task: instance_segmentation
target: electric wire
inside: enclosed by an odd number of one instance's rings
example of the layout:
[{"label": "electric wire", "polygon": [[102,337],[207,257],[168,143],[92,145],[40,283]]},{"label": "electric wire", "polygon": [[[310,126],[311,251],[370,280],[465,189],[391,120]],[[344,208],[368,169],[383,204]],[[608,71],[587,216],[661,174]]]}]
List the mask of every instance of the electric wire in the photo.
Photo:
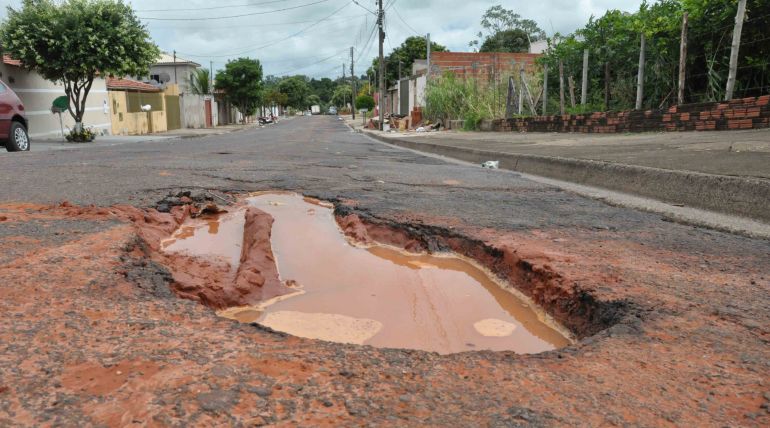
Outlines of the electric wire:
[{"label": "electric wire", "polygon": [[213,17],[201,17],[195,18],[191,17],[181,18],[171,18],[149,17],[138,17],[142,20],[167,21],[201,21],[218,20],[236,18],[260,15],[265,15],[308,7],[327,2],[332,0],[317,0],[317,1],[296,6],[266,11],[246,13],[244,14]]}]

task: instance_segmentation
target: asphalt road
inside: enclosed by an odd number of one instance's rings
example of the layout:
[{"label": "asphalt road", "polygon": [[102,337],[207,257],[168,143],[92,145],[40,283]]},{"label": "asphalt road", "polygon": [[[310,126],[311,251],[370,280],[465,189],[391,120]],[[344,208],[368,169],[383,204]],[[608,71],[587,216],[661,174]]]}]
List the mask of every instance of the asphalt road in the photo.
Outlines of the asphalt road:
[{"label": "asphalt road", "polygon": [[[166,195],[183,190],[209,189],[236,193],[263,190],[291,190],[345,204],[377,218],[396,222],[439,226],[497,247],[507,245],[524,254],[536,249],[536,259],[565,277],[578,295],[628,309],[622,323],[561,351],[521,357],[505,353],[470,353],[448,356],[296,341],[287,344],[263,332],[249,333],[234,326],[209,344],[201,332],[214,315],[203,311],[187,314],[202,324],[195,328],[167,320],[162,328],[128,329],[106,339],[112,362],[140,353],[147,359],[204,370],[247,348],[286,361],[300,360],[318,373],[341,373],[328,383],[287,383],[286,390],[298,394],[277,403],[265,397],[256,399],[283,410],[259,416],[272,422],[310,420],[302,409],[324,397],[322,409],[339,410],[332,423],[352,424],[566,425],[637,424],[764,425],[770,390],[767,384],[770,292],[770,242],[674,223],[657,215],[612,206],[525,179],[514,173],[451,163],[368,140],[331,117],[303,117],[270,127],[217,136],[0,156],[0,204],[15,202],[154,206]],[[266,395],[240,386],[230,394],[199,394],[200,413],[177,413],[172,422],[184,424],[205,413],[211,422],[237,424],[224,409]],[[37,412],[49,405],[30,378],[14,372],[14,393],[33,421],[46,421]],[[195,346],[175,359],[135,344],[157,332],[174,337],[183,331],[192,338],[177,346]],[[29,225],[27,235],[44,243],[79,225],[56,224],[56,228]],[[73,398],[59,406],[62,415],[83,419],[89,404],[86,398]],[[0,367],[16,367],[22,342],[0,348]],[[157,387],[155,406],[173,405],[178,390]],[[249,374],[217,367],[215,378],[250,381]],[[145,296],[132,303],[124,296],[115,305],[173,305]],[[54,377],[62,364],[36,356]],[[264,375],[279,383],[285,374],[277,369]],[[209,383],[202,391],[213,390],[219,379],[189,380]],[[0,268],[0,280],[20,274]],[[73,337],[73,349],[93,345]],[[0,394],[0,418],[9,409]],[[59,317],[76,317],[76,305]],[[92,283],[108,281],[109,271]],[[10,339],[17,332],[0,328]],[[20,312],[13,322],[25,319]],[[17,257],[28,249],[19,247]]]}]

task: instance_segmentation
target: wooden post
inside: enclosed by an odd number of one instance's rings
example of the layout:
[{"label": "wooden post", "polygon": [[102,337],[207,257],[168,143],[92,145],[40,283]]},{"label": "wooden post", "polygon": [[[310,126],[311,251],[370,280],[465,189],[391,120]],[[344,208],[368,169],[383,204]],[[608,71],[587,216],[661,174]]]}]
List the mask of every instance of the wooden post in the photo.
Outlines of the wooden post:
[{"label": "wooden post", "polygon": [[537,114],[536,111],[536,107],[529,88],[527,83],[525,79],[525,75],[524,66],[520,64],[520,79],[523,89],[526,93],[527,96],[526,99],[528,102],[530,107],[530,111],[533,116]]},{"label": "wooden post", "polygon": [[544,66],[543,90],[543,103],[542,112],[543,116],[547,115],[547,103],[548,81],[548,66],[546,63]]},{"label": "wooden post", "polygon": [[609,111],[610,91],[610,73],[609,62],[605,62],[604,67],[605,92],[604,95],[604,106],[605,111]]},{"label": "wooden post", "polygon": [[518,97],[518,113],[520,116],[523,112],[523,84],[521,80],[519,80]]},{"label": "wooden post", "polygon": [[732,99],[734,90],[737,72],[738,58],[743,22],[745,18],[746,0],[739,0],[732,40],[728,78],[725,97],[725,101],[728,101]]},{"label": "wooden post", "polygon": [[588,49],[584,49],[583,56],[583,63],[581,89],[581,104],[586,106],[587,100],[588,75],[588,69],[589,53]]},{"label": "wooden post", "polygon": [[642,109],[644,86],[644,77],[645,55],[645,46],[646,42],[645,35],[642,31],[641,35],[640,50],[638,70],[637,85],[637,92],[635,108],[637,111]]},{"label": "wooden post", "polygon": [[686,73],[687,40],[688,13],[684,11],[682,25],[680,45],[679,73],[678,84],[678,89],[677,104],[680,105],[684,104],[684,96]]},{"label": "wooden post", "polygon": [[571,107],[574,109],[576,105],[575,96],[574,78],[570,75],[568,78],[569,91]]},{"label": "wooden post", "polygon": [[505,115],[506,119],[512,118],[513,114],[513,102],[515,94],[515,86],[514,88],[515,83],[513,77],[514,76],[509,76],[508,87],[506,103],[506,111]]},{"label": "wooden post", "polygon": [[559,62],[559,79],[560,101],[560,114],[565,116],[565,98],[564,83],[563,62],[561,59]]}]

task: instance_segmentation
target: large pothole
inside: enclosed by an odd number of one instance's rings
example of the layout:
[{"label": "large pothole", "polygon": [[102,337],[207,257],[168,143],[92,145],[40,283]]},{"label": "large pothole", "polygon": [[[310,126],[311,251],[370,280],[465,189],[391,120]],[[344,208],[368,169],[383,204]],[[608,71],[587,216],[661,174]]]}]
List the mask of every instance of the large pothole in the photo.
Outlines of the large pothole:
[{"label": "large pothole", "polygon": [[[233,306],[237,298],[211,305],[220,307],[219,315],[243,322],[255,322],[279,331],[302,337],[345,343],[364,344],[380,347],[405,348],[448,353],[476,350],[510,350],[520,353],[537,353],[569,345],[570,334],[522,293],[469,258],[447,251],[429,254],[419,245],[406,239],[372,239],[360,223],[352,224],[350,218],[340,219],[345,225],[345,232],[338,226],[332,205],[288,193],[266,193],[246,199],[246,206],[230,213],[203,219],[189,220],[160,246],[168,256],[194,259],[217,267],[220,277],[213,289],[228,290],[228,282],[234,283],[233,294],[252,297],[240,300],[250,304]],[[213,301],[210,296],[201,296],[205,304]],[[381,227],[372,235],[388,234]],[[251,293],[255,286],[260,293]],[[278,269],[271,273],[270,265]]]}]

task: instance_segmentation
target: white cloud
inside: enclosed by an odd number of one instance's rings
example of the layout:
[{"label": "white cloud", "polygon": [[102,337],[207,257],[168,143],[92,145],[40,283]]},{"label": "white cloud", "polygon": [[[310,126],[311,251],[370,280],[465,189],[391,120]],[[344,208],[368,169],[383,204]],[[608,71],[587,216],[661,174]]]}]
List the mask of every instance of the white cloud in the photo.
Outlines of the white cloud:
[{"label": "white cloud", "polygon": [[[204,64],[214,61],[214,68],[221,68],[228,59],[244,56],[261,59],[267,74],[294,72],[317,77],[339,77],[343,63],[350,64],[347,50],[352,44],[362,51],[375,22],[375,17],[349,0],[328,0],[311,6],[280,12],[217,20],[191,20],[197,18],[208,18],[270,11],[313,3],[321,0],[224,0],[220,3],[207,0],[130,0],[140,17],[182,18],[181,22],[145,20],[155,42],[165,51],[177,50],[180,55]],[[432,40],[446,46],[453,51],[464,51],[480,29],[481,17],[487,8],[499,4],[537,22],[549,35],[554,32],[569,33],[584,25],[591,15],[602,15],[606,9],[636,10],[641,0],[544,0],[532,2],[493,0],[384,0],[387,8],[386,21],[388,39],[385,44],[386,52],[417,32],[421,35],[431,33]],[[375,31],[372,42],[357,63],[357,72],[365,70],[377,52]],[[0,17],[5,17],[5,6],[19,7],[22,0],[0,0]],[[301,35],[289,37],[341,8],[331,19],[320,23]],[[371,10],[376,10],[376,0],[357,0],[360,5]],[[214,8],[205,10],[179,10],[193,8]]]}]

